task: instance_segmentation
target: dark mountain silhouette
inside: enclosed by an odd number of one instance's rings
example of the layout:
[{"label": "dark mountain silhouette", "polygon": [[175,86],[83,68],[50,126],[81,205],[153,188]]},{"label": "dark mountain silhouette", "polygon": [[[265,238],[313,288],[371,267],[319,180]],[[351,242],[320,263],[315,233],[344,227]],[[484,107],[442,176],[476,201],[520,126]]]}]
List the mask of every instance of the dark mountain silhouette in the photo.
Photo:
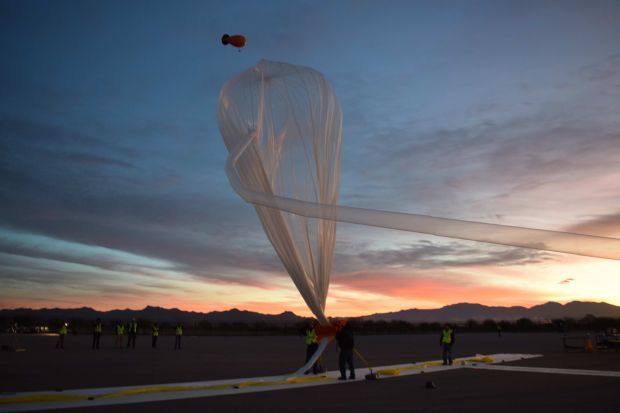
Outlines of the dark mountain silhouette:
[{"label": "dark mountain silhouette", "polygon": [[[588,316],[620,318],[620,307],[605,303],[583,302],[576,301],[563,304],[551,302],[529,308],[520,306],[504,307],[487,306],[479,304],[463,303],[450,305],[437,309],[412,309],[395,312],[373,314],[355,318],[367,320],[404,321],[413,323],[430,322],[458,322],[472,319],[480,321],[488,319],[509,321],[521,318],[528,318],[535,321],[551,320],[565,317],[579,319]],[[186,311],[175,308],[170,309],[148,306],[141,310],[122,310],[98,311],[88,307],[73,309],[29,309],[25,308],[0,310],[0,317],[6,319],[17,317],[43,321],[79,319],[84,320],[93,320],[100,318],[106,322],[118,320],[125,321],[133,318],[166,323],[195,323],[207,321],[214,324],[239,322],[246,323],[293,324],[307,319],[289,311],[274,315],[241,310],[234,308],[227,311],[217,311],[206,313]]]},{"label": "dark mountain silhouette", "polygon": [[189,324],[206,321],[212,323],[231,323],[235,322],[254,323],[261,322],[275,324],[292,324],[306,319],[289,311],[274,315],[239,310],[235,308],[227,311],[205,313],[181,310],[176,308],[168,309],[158,307],[148,306],[141,310],[135,310],[127,309],[123,310],[97,311],[88,307],[73,309],[28,309],[24,308],[0,310],[0,317],[7,318],[17,317],[38,319],[43,321],[80,319],[81,320],[94,320],[98,318],[105,322],[114,321],[126,321],[133,318],[165,323],[175,323],[180,322]]},{"label": "dark mountain silhouette", "polygon": [[220,323],[225,322],[240,322],[253,323],[260,322],[280,324],[288,324],[303,321],[307,318],[298,316],[292,312],[288,311],[275,315],[270,315],[247,311],[241,310],[235,308],[227,311],[213,312],[207,313],[205,319],[210,322]]},{"label": "dark mountain silhouette", "polygon": [[388,321],[397,320],[415,323],[424,322],[455,322],[473,319],[479,321],[488,319],[499,320],[515,320],[521,318],[527,318],[537,321],[557,319],[566,317],[579,319],[591,314],[597,317],[607,317],[620,318],[620,307],[602,302],[598,303],[573,301],[563,305],[556,302],[550,302],[528,308],[520,306],[506,307],[494,307],[477,304],[461,303],[447,306],[437,309],[426,310],[412,309],[395,312],[369,315],[362,318],[370,320],[383,320]]},{"label": "dark mountain silhouette", "polygon": [[599,317],[620,317],[620,307],[603,302],[598,303],[574,301],[564,305],[554,302],[549,302],[543,305],[535,306],[530,309],[531,314],[530,318],[538,317],[553,318],[567,317],[574,318],[579,318],[589,314]]}]

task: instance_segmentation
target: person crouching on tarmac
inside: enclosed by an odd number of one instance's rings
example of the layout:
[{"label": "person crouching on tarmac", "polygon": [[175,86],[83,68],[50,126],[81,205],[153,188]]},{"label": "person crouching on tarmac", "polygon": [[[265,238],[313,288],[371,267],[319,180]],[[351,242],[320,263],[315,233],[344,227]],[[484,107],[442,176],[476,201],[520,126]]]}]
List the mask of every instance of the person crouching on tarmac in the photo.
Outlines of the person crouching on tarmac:
[{"label": "person crouching on tarmac", "polygon": [[452,347],[455,342],[455,338],[454,331],[449,324],[445,324],[440,336],[440,344],[443,350],[443,365],[453,365],[452,352]]}]

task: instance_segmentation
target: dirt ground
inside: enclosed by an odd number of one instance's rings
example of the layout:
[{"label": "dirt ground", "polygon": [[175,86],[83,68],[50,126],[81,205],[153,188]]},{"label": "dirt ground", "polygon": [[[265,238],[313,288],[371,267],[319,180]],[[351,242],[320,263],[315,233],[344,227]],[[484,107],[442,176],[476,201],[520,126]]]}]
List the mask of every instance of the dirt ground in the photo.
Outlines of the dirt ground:
[{"label": "dirt ground", "polygon": [[[620,411],[620,378],[477,370],[456,370],[445,372],[346,384],[238,395],[90,408],[97,412],[168,412],[174,409],[182,411],[263,412],[336,411],[340,412],[463,411],[546,411]],[[244,378],[282,374],[296,370],[303,363],[305,348],[302,337],[183,337],[182,350],[173,351],[173,337],[160,337],[157,349],[151,349],[149,336],[138,336],[136,349],[114,348],[112,336],[103,336],[100,350],[91,350],[91,337],[84,335],[66,337],[64,350],[55,350],[56,336],[19,336],[19,346],[26,348],[25,352],[0,352],[0,392],[69,389],[183,382],[215,379]],[[620,371],[620,352],[608,351],[589,354],[577,351],[564,352],[559,334],[489,334],[458,334],[454,351],[455,357],[494,353],[537,353],[545,357],[516,362],[514,365]],[[356,346],[372,365],[377,366],[440,359],[439,335],[424,335],[356,336]],[[334,371],[337,366],[337,349],[331,344],[324,356],[324,365]],[[426,390],[423,385],[430,379],[438,386],[437,390]],[[0,335],[0,344],[11,344],[11,337]]]}]

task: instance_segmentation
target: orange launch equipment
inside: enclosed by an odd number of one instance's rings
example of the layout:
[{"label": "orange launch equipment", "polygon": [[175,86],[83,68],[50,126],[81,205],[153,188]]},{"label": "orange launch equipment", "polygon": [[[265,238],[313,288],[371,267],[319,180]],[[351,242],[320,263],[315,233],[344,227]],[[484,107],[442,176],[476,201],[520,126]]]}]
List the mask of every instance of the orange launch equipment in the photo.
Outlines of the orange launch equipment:
[{"label": "orange launch equipment", "polygon": [[316,325],[314,328],[317,335],[317,342],[321,342],[322,339],[326,337],[332,340],[337,333],[343,328],[346,323],[346,320],[338,320],[332,322],[330,326]]}]

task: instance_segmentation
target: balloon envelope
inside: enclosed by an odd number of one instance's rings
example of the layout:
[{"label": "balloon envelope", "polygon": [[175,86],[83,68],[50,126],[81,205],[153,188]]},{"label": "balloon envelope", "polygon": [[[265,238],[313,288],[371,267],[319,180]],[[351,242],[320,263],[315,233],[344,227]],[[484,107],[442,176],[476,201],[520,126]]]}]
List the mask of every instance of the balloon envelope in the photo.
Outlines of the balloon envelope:
[{"label": "balloon envelope", "polygon": [[328,324],[324,312],[335,241],[336,221],[346,222],[483,242],[620,260],[620,239],[583,234],[467,221],[400,212],[374,210],[337,205],[342,116],[339,104],[330,85],[320,73],[310,68],[262,60],[255,66],[227,82],[221,90],[218,108],[219,127],[229,152],[227,174],[235,190],[247,201],[253,203],[267,235],[288,272],[311,310],[323,324]]},{"label": "balloon envelope", "polygon": [[[336,205],[338,197],[342,118],[340,106],[331,86],[319,72],[306,67],[263,60],[256,65],[230,80],[221,89],[218,106],[218,121],[221,134],[229,151],[253,135],[250,145],[237,160],[236,169],[243,186],[256,192],[326,205]],[[254,206],[264,229],[282,262],[308,306],[322,324],[327,322],[324,312],[330,277],[336,233],[336,221],[308,217],[262,206]]]}]

